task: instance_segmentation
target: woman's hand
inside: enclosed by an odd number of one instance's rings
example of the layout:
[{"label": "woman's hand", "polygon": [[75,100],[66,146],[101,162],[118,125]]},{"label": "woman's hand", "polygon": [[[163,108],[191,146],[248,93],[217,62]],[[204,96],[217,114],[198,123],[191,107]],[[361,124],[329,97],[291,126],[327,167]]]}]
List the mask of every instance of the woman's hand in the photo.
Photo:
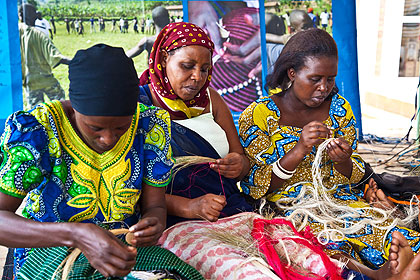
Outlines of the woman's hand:
[{"label": "woman's hand", "polygon": [[333,162],[333,165],[336,170],[345,176],[350,179],[352,172],[352,165],[351,156],[353,151],[351,147],[344,138],[340,137],[331,141],[327,146],[327,151],[328,155]]},{"label": "woman's hand", "polygon": [[73,225],[75,243],[76,247],[80,249],[86,257],[91,265],[106,277],[115,276],[122,277],[128,275],[136,263],[136,259],[137,251],[134,247],[128,246],[124,244],[110,232],[96,225],[88,223],[79,223]]},{"label": "woman's hand", "polygon": [[207,194],[197,198],[189,200],[188,204],[188,218],[200,218],[205,220],[212,221],[212,222],[217,221],[221,211],[226,205],[226,200],[224,196],[220,195],[211,194]]},{"label": "woman's hand", "polygon": [[346,140],[342,137],[332,140],[327,146],[327,152],[330,158],[334,163],[339,164],[345,162],[349,160],[353,152],[351,147]]},{"label": "woman's hand", "polygon": [[210,164],[210,168],[224,176],[224,177],[234,179],[239,177],[240,176],[244,166],[244,155],[234,152],[227,154],[224,158],[218,159],[213,163]]},{"label": "woman's hand", "polygon": [[133,239],[130,240],[130,244],[137,247],[143,247],[156,245],[165,228],[163,224],[161,223],[157,217],[146,217],[141,219],[138,223],[130,227],[130,232],[133,233]]},{"label": "woman's hand", "polygon": [[323,123],[318,121],[312,121],[303,127],[302,133],[296,146],[295,147],[304,155],[309,154],[312,150],[313,146],[321,144],[325,139],[329,138],[332,134],[331,130]]},{"label": "woman's hand", "polygon": [[189,18],[189,22],[196,24],[204,29],[214,43],[216,52],[218,52],[221,50],[222,40],[219,30],[219,28],[216,23],[218,22],[218,18],[217,14],[214,9],[208,1],[189,1],[188,4]]}]

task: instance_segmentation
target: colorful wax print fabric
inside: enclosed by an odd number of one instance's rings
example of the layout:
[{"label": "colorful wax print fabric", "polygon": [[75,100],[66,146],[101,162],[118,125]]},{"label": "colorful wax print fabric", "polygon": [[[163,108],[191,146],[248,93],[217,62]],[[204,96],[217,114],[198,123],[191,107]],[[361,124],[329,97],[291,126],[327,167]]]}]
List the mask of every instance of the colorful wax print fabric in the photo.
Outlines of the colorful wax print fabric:
[{"label": "colorful wax print fabric", "polygon": [[[242,185],[244,192],[257,200],[266,194],[270,184],[272,168],[271,164],[281,158],[296,145],[300,137],[303,128],[287,126],[280,126],[278,122],[281,116],[278,108],[272,99],[267,97],[258,100],[250,105],[240,117],[240,140],[251,163],[251,169],[248,176],[244,180]],[[343,98],[336,94],[332,98],[328,119],[324,123],[330,127],[334,133],[333,137],[343,137],[351,146],[354,152],[357,149],[357,143],[355,125],[355,120],[349,103]],[[285,185],[291,185],[297,182],[308,181],[312,182],[311,168],[316,154],[316,148],[314,147],[311,153],[307,155],[297,168],[294,176],[287,181]],[[343,182],[348,182],[347,178],[333,168],[333,164],[330,160],[324,167],[322,171],[330,173],[324,184],[333,185]],[[353,162],[353,169],[350,181],[352,183],[357,183],[364,176],[364,162],[355,152],[351,158]],[[276,201],[275,196],[270,200]]]},{"label": "colorful wax print fabric", "polygon": [[[0,192],[19,198],[26,198],[23,215],[27,218],[42,222],[91,222],[108,229],[131,226],[139,220],[135,206],[141,194],[142,183],[157,187],[165,187],[171,179],[171,169],[173,164],[170,145],[170,118],[166,111],[139,104],[130,127],[111,150],[98,154],[86,145],[78,136],[67,118],[59,101],[39,105],[29,112],[20,111],[11,115],[7,121],[5,131],[1,139],[1,147],[4,157],[0,170]],[[16,249],[17,260],[25,258],[28,252]]]},{"label": "colorful wax print fabric", "polygon": [[[270,97],[260,99],[253,103],[242,113],[239,123],[240,140],[251,163],[251,170],[241,184],[243,191],[255,199],[265,197],[271,201],[279,203],[279,199],[287,198],[291,201],[298,201],[302,189],[312,186],[313,180],[311,170],[317,150],[315,146],[297,167],[295,174],[273,193],[267,193],[271,183],[272,163],[281,158],[296,145],[300,137],[303,128],[278,125],[281,114],[279,109]],[[367,215],[370,210],[362,209],[370,206],[363,197],[363,192],[353,187],[362,179],[365,169],[365,163],[356,152],[357,144],[355,121],[350,105],[344,98],[335,93],[332,97],[330,108],[329,117],[323,122],[330,127],[334,133],[333,137],[343,137],[351,145],[353,152],[351,159],[353,163],[352,175],[350,179],[341,174],[334,168],[334,164],[326,155],[323,159],[321,169],[323,186],[328,190],[328,196],[334,203],[360,209],[361,216]],[[404,234],[415,253],[420,250],[420,233],[401,227],[394,227],[389,230],[378,229],[367,224],[355,234],[346,234],[343,241],[327,244],[329,255],[343,252],[372,268],[378,268],[384,264],[388,258],[392,231],[397,230]],[[309,223],[315,235],[324,230],[323,225],[314,218],[309,218]],[[390,225],[392,221],[389,219],[383,224],[383,228]],[[292,211],[284,211],[283,215],[293,215]],[[351,217],[348,222],[351,224]]]}]

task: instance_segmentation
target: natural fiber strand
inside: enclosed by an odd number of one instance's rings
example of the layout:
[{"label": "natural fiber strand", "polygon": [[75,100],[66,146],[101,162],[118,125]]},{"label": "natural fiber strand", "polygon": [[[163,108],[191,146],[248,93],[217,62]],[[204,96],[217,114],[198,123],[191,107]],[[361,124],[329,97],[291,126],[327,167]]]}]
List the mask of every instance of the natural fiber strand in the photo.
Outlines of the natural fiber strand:
[{"label": "natural fiber strand", "polygon": [[132,271],[130,274],[134,277],[138,279],[147,280],[155,280],[164,279],[162,278],[166,275],[162,273],[155,274],[150,272],[140,271]]},{"label": "natural fiber strand", "polygon": [[198,156],[183,156],[179,157],[175,157],[175,163],[173,167],[175,169],[181,169],[194,165],[207,163],[216,161],[216,159],[208,157]]}]

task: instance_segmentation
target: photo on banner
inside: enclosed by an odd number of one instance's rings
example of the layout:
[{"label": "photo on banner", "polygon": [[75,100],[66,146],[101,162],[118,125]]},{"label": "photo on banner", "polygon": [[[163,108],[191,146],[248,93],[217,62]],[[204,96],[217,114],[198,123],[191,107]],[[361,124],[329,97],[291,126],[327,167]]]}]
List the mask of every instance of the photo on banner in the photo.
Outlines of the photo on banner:
[{"label": "photo on banner", "polygon": [[[188,1],[188,20],[202,27],[208,34],[215,44],[215,52],[213,58],[214,67],[211,84],[225,100],[231,110],[235,120],[248,105],[260,97],[267,94],[264,90],[264,76],[271,73],[274,64],[284,45],[293,33],[304,29],[313,27],[322,28],[331,33],[332,22],[331,5],[331,0],[315,1],[302,1],[284,0],[282,1]],[[265,26],[265,43],[261,38],[261,21]],[[264,20],[260,19],[260,6],[264,3]],[[267,68],[263,69],[262,61],[264,57],[267,62]]]},{"label": "photo on banner", "polygon": [[420,1],[405,0],[404,11],[404,20],[402,28],[402,33],[400,53],[399,70],[399,77],[415,77],[419,76],[420,64],[420,50],[419,46],[420,32],[420,22],[419,18],[420,14]]},{"label": "photo on banner", "polygon": [[204,28],[215,44],[215,51],[213,57],[213,71],[211,85],[224,98],[232,112],[241,112],[252,102],[262,96],[261,59],[260,25],[259,10],[259,1],[188,1],[188,16],[189,22],[194,23]]}]

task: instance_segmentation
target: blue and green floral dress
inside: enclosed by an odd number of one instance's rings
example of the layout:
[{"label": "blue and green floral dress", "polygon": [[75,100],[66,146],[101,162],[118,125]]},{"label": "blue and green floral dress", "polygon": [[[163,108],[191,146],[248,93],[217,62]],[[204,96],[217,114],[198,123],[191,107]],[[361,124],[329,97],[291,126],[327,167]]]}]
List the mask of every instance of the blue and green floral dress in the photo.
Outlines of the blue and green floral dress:
[{"label": "blue and green floral dress", "polygon": [[[154,187],[165,187],[170,180],[173,163],[170,142],[170,118],[166,111],[139,104],[133,117],[130,127],[111,150],[98,154],[86,145],[78,136],[67,118],[60,101],[40,104],[29,112],[19,111],[9,117],[1,141],[1,149],[4,158],[0,168],[0,191],[13,197],[26,198],[23,213],[23,217],[42,222],[85,222],[94,223],[108,229],[131,226],[139,220],[139,214],[135,207],[140,195],[143,182]],[[19,270],[30,252],[29,248],[16,248],[15,253],[15,271]]]}]

